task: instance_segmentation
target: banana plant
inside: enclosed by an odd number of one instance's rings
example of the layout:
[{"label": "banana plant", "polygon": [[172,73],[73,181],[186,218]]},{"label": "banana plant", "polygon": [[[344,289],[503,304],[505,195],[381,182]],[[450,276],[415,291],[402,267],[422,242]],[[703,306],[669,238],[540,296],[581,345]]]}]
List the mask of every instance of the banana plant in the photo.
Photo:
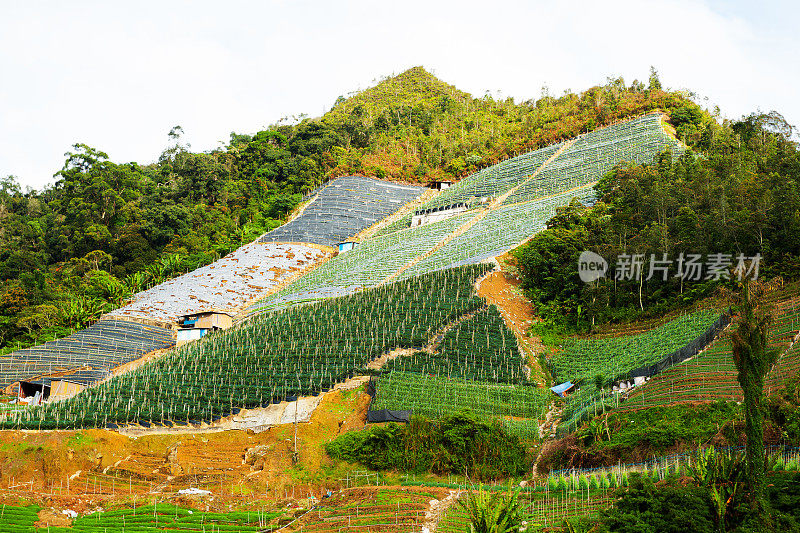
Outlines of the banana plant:
[{"label": "banana plant", "polygon": [[491,493],[480,486],[477,492],[471,493],[465,498],[459,501],[459,505],[466,510],[470,523],[466,533],[504,533],[519,532],[524,517],[523,510],[523,503],[519,500],[520,488],[512,490],[510,484],[507,491]]},{"label": "banana plant", "polygon": [[728,507],[742,487],[745,473],[745,464],[742,453],[734,451],[724,452],[712,447],[698,451],[689,466],[691,475],[700,486],[706,487],[709,491],[715,511],[717,527],[719,531],[725,531],[725,519]]},{"label": "banana plant", "polygon": [[146,289],[149,278],[149,274],[145,271],[138,271],[126,277],[124,281],[130,293],[133,294],[140,292]]}]

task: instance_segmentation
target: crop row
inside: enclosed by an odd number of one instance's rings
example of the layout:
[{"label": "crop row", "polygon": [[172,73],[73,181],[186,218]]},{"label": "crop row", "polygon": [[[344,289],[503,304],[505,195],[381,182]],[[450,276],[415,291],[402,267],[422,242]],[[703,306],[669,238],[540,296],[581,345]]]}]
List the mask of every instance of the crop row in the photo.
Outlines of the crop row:
[{"label": "crop row", "polygon": [[590,380],[599,375],[605,383],[624,376],[630,371],[639,367],[656,362],[686,345],[708,330],[718,317],[718,312],[704,310],[682,316],[648,332],[639,335],[615,338],[593,339],[580,339],[572,338],[565,341],[563,350],[553,356],[550,362],[554,374],[562,381],[570,380],[574,382],[581,380]]},{"label": "crop row", "polygon": [[404,272],[400,277],[408,277],[443,268],[447,268],[481,261],[487,258],[500,255],[544,229],[548,220],[554,216],[557,207],[569,204],[572,199],[576,197],[585,202],[592,193],[591,187],[579,190],[569,191],[529,202],[501,207],[491,211],[481,220],[469,229],[440,248],[432,254]]},{"label": "crop row", "polygon": [[525,182],[507,199],[506,204],[524,201],[555,193],[597,181],[616,165],[622,162],[630,162],[634,164],[651,163],[658,154],[667,148],[676,153],[682,151],[678,142],[666,135],[661,126],[661,114],[653,113],[635,119],[595,130],[581,137],[549,163],[535,176]]},{"label": "crop row", "polygon": [[[257,316],[230,330],[210,335],[198,342],[184,346],[129,373],[116,377],[67,400],[8,415],[3,427],[87,427],[136,421],[185,422],[216,419],[243,408],[252,408],[323,391],[364,368],[369,361],[393,349],[426,346],[431,335],[458,318],[485,306],[475,293],[473,283],[488,267],[478,265],[429,274],[360,292],[353,295]],[[497,335],[491,328],[505,327],[496,311],[479,313],[482,320],[464,321],[444,338],[441,354],[423,366],[443,375],[476,376],[497,381],[518,380],[523,372],[512,332],[500,329]]]},{"label": "crop row", "polygon": [[466,201],[471,198],[496,197],[511,189],[528,178],[537,171],[542,164],[556,153],[563,144],[556,144],[506,160],[481,170],[461,180],[432,199],[421,207],[420,210],[433,209],[456,204]]},{"label": "crop row", "polygon": [[[732,348],[729,334],[725,331],[697,356],[671,367],[656,375],[648,383],[634,389],[624,401],[608,394],[584,394],[585,398],[581,402],[583,413],[577,406],[576,398],[569,401],[560,431],[568,431],[575,428],[582,419],[610,408],[626,411],[682,403],[722,400],[741,401],[743,394],[737,379],[737,371],[733,361]],[[780,291],[773,296],[770,303],[775,305],[775,319],[770,327],[770,345],[783,351],[765,380],[765,394],[769,395],[778,392],[800,372],[800,343],[796,343],[788,350],[789,343],[796,337],[800,323],[800,300],[793,285],[785,291]]]},{"label": "crop row", "polygon": [[[109,532],[144,533],[160,531],[206,531],[257,532],[263,530],[270,521],[283,514],[274,512],[238,512],[220,513],[206,512],[182,508],[165,503],[159,504],[142,506],[134,509],[121,509],[113,511],[103,511],[77,517],[70,527],[58,527],[50,526],[45,529],[52,533],[89,532]],[[32,533],[45,530],[34,528],[34,523],[39,520],[37,514],[41,509],[37,506],[3,506],[0,516],[0,533]]]},{"label": "crop row", "polygon": [[251,306],[250,313],[256,313],[283,307],[299,302],[349,293],[364,287],[371,287],[383,281],[416,256],[429,250],[474,215],[467,214],[458,216],[433,224],[413,228],[382,237],[370,239],[347,252],[340,254],[270,297]]},{"label": "crop row", "polygon": [[392,359],[384,366],[385,371],[397,370],[453,379],[479,380],[494,383],[517,383],[525,380],[524,364],[513,333],[506,325],[496,307],[491,306],[458,323],[446,332],[436,352],[418,351],[409,356]]},{"label": "crop row", "polygon": [[[440,269],[478,262],[505,252],[543,229],[557,207],[569,203],[573,196],[589,202],[593,193],[588,185],[617,163],[624,160],[648,162],[664,147],[674,145],[660,127],[660,114],[651,114],[627,122],[597,130],[582,137],[545,167],[540,166],[561,147],[553,146],[511,159],[483,170],[464,179],[423,205],[421,210],[438,208],[465,201],[472,197],[497,196],[521,184],[520,189],[507,200],[505,206],[493,209],[474,226],[401,274],[402,278],[414,276]],[[251,307],[251,313],[343,294],[380,283],[416,257],[434,249],[441,241],[479,212],[472,211],[423,226],[407,228],[408,218],[398,221],[378,236],[367,240],[349,252],[340,255],[263,301]],[[405,229],[394,231],[405,225]]]},{"label": "crop row", "polygon": [[439,417],[460,412],[469,412],[481,418],[509,417],[540,418],[553,398],[549,390],[533,386],[519,385],[503,385],[486,382],[439,378],[419,373],[394,371],[381,376],[377,386],[377,394],[373,405],[373,409],[412,410],[416,414],[431,417]]}]

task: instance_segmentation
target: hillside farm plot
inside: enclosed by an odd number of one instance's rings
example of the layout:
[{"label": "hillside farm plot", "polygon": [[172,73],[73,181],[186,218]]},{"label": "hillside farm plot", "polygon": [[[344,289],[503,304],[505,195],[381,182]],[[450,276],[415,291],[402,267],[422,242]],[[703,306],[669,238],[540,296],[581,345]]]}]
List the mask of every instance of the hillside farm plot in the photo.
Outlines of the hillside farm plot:
[{"label": "hillside farm plot", "polygon": [[335,179],[317,192],[316,197],[299,216],[280,227],[261,236],[260,243],[279,242],[312,243],[329,246],[333,246],[349,239],[399,210],[403,206],[423,194],[426,189],[418,186],[402,185],[359,176],[350,176]]},{"label": "hillside farm plot", "polygon": [[[611,507],[615,499],[612,491],[602,488],[580,489],[576,487],[569,490],[541,491],[522,490],[519,497],[523,505],[525,520],[530,524],[536,524],[542,527],[555,528],[562,526],[565,520],[580,517],[596,516],[600,511]],[[470,522],[467,512],[460,505],[456,504],[449,508],[439,523],[436,531],[442,533],[462,533],[468,530]],[[466,494],[460,497],[465,498]]]},{"label": "hillside farm plot", "polygon": [[419,373],[395,371],[382,375],[378,383],[373,409],[413,410],[414,414],[432,418],[436,418],[457,413],[469,412],[480,418],[500,418],[507,417],[530,418],[541,418],[552,400],[553,394],[547,389],[531,386],[519,386],[469,380],[439,378]]},{"label": "hillside farm plot", "polygon": [[554,216],[556,208],[570,203],[573,198],[584,200],[591,195],[591,188],[585,187],[580,189],[563,193],[529,202],[506,206],[490,211],[484,218],[465,232],[452,240],[418,263],[402,273],[400,277],[408,277],[444,268],[451,268],[467,264],[477,263],[502,254],[544,229],[548,220]]},{"label": "hillside farm plot", "polygon": [[110,316],[121,318],[131,317],[169,323],[174,322],[182,315],[206,310],[226,311],[233,313],[246,304],[281,284],[287,278],[326,258],[327,252],[313,247],[295,244],[251,243],[240,248],[216,262],[160,284],[135,295],[129,304],[111,313]]},{"label": "hillside farm plot", "polygon": [[38,379],[48,376],[69,375],[71,380],[87,385],[106,377],[111,369],[139,358],[145,354],[156,350],[168,348],[174,345],[173,333],[166,329],[120,320],[104,319],[67,337],[48,342],[42,345],[18,350],[0,358],[0,387],[6,387],[16,381]]},{"label": "hillside farm plot", "polygon": [[167,503],[157,503],[153,505],[145,505],[132,509],[121,509],[110,511],[100,511],[77,517],[70,527],[47,526],[39,529],[33,526],[39,520],[37,513],[42,509],[37,506],[4,506],[0,515],[0,533],[20,533],[42,531],[52,531],[53,533],[86,532],[96,533],[133,531],[143,533],[167,531],[221,531],[262,532],[273,519],[283,515],[279,512],[264,512],[260,511],[219,513],[183,508]]},{"label": "hillside farm plot", "polygon": [[472,198],[491,197],[499,196],[526,180],[563,146],[563,143],[553,145],[506,160],[479,171],[461,180],[426,203],[417,210],[418,213],[424,211],[462,203]]},{"label": "hillside farm plot", "polygon": [[250,313],[257,312],[261,309],[276,309],[295,303],[351,293],[359,289],[376,285],[384,280],[418,255],[431,249],[447,236],[473,217],[475,213],[468,213],[450,218],[439,222],[398,232],[368,240],[345,253],[340,254],[270,297],[258,302],[249,309]]},{"label": "hillside farm plot", "polygon": [[707,331],[719,317],[719,313],[711,310],[701,310],[678,318],[650,331],[637,335],[616,338],[594,339],[577,339],[573,338],[565,340],[563,350],[552,357],[550,361],[551,368],[559,381],[593,380],[595,376],[602,376],[604,383],[625,376],[628,372],[641,366],[655,363],[686,345]]},{"label": "hillside farm plot", "polygon": [[345,489],[324,501],[314,510],[306,514],[292,527],[291,531],[316,533],[363,532],[403,533],[421,532],[429,502],[443,497],[444,490],[434,488],[424,489],[413,487],[390,488],[386,487],[356,487],[349,489]]},{"label": "hillside farm plot", "polygon": [[[626,401],[619,406],[620,410],[633,410],[673,404],[721,400],[742,401],[743,393],[737,379],[737,372],[734,362],[729,334],[723,334],[703,352],[696,357],[670,368],[654,377],[645,385],[634,390]],[[765,379],[765,394],[769,395],[779,391],[800,373],[800,341],[787,348],[797,335],[800,324],[800,298],[796,296],[779,302],[776,306],[776,317],[770,328],[771,346],[785,349]]]},{"label": "hillside farm plot", "polygon": [[[139,421],[173,424],[215,420],[244,408],[260,407],[301,396],[317,394],[350,377],[373,359],[396,348],[413,348],[427,345],[432,335],[458,318],[478,310],[485,304],[474,292],[474,280],[488,269],[481,265],[439,272],[390,284],[344,297],[255,317],[231,329],[206,336],[198,342],[183,346],[128,373],[115,377],[68,400],[6,415],[3,427],[94,427]],[[458,374],[512,379],[521,374],[521,360],[498,360],[505,364],[495,369],[482,366],[493,357],[505,356],[500,349],[517,354],[514,335],[507,331],[503,340],[492,339],[480,357],[473,356],[473,347],[455,343],[447,347],[445,362]]]},{"label": "hillside farm plot", "polygon": [[384,368],[387,371],[396,370],[406,372],[413,372],[451,379],[479,380],[494,383],[517,383],[525,380],[524,361],[519,351],[515,336],[505,323],[496,307],[491,306],[458,323],[458,324],[447,332],[435,352],[418,351],[410,356],[391,359]]},{"label": "hillside farm plot", "polygon": [[674,366],[655,376],[645,385],[633,390],[627,400],[619,405],[618,410],[623,411],[681,403],[721,400],[742,401],[743,395],[737,380],[737,372],[733,360],[729,335],[719,338],[699,356]]},{"label": "hillside farm plot", "polygon": [[616,165],[622,162],[637,164],[651,163],[658,154],[666,149],[671,149],[674,155],[682,152],[681,144],[666,134],[661,125],[661,113],[651,113],[638,118],[595,130],[581,137],[545,166],[537,175],[522,183],[516,191],[505,200],[506,204],[529,200],[557,193],[597,181]]}]

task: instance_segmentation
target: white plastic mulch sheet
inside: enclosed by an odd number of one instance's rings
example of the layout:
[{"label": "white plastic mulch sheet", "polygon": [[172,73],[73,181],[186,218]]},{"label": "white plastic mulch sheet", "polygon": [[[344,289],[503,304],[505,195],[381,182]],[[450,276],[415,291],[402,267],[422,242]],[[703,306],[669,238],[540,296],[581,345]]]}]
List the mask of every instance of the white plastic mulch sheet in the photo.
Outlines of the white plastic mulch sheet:
[{"label": "white plastic mulch sheet", "polygon": [[153,287],[135,295],[129,304],[111,313],[114,317],[138,317],[167,322],[175,322],[181,315],[207,310],[235,312],[243,305],[257,298],[295,273],[324,258],[326,252],[312,247],[295,244],[255,242],[242,247],[216,262]]}]

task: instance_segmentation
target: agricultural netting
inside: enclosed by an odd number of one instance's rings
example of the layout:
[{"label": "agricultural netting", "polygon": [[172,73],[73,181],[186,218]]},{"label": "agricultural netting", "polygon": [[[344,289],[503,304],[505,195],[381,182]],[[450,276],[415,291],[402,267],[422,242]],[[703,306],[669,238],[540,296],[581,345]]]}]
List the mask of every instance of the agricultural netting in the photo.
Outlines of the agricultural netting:
[{"label": "agricultural netting", "polygon": [[529,200],[553,194],[559,193],[597,181],[617,164],[624,162],[629,162],[637,165],[651,163],[658,154],[669,148],[676,155],[682,151],[681,144],[666,134],[661,125],[661,113],[652,113],[635,119],[595,130],[579,138],[534,176],[520,185],[518,189],[505,200],[506,204]]},{"label": "agricultural netting", "polygon": [[445,190],[418,209],[417,213],[423,212],[464,202],[472,198],[493,197],[500,196],[534,174],[545,161],[554,155],[564,143],[553,145],[506,160],[479,171],[467,177]]},{"label": "agricultural netting", "polygon": [[[228,330],[209,335],[197,342],[185,345],[131,372],[109,380],[70,399],[7,415],[1,427],[73,428],[137,422],[176,424],[213,420],[245,408],[254,408],[324,391],[362,370],[369,361],[396,348],[421,348],[430,342],[429,337],[460,317],[480,310],[485,304],[475,293],[473,282],[490,268],[484,264],[424,275],[339,298],[258,316]],[[513,334],[505,328],[497,311],[478,313],[480,319],[448,333],[434,367],[443,375],[456,375],[501,381],[521,380],[522,369]]]},{"label": "agricultural netting", "polygon": [[551,370],[558,381],[584,381],[583,385],[588,386],[600,375],[605,384],[619,378],[627,378],[628,371],[655,363],[690,343],[705,333],[719,319],[720,313],[712,310],[702,310],[684,315],[650,331],[637,335],[614,338],[594,339],[584,339],[572,338],[565,340],[563,350],[552,357],[550,361]]},{"label": "agricultural netting", "polygon": [[359,176],[350,176],[335,179],[319,191],[315,200],[307,206],[300,216],[261,237],[260,242],[305,242],[333,246],[352,237],[390,215],[425,192],[425,187],[402,185]]},{"label": "agricultural netting", "polygon": [[[723,333],[704,351],[696,357],[668,369],[655,376],[644,387],[637,387],[620,407],[621,410],[633,410],[691,402],[706,402],[718,400],[742,401],[743,393],[737,379],[737,372],[733,359],[730,336]],[[780,355],[765,379],[764,393],[768,396],[779,392],[800,373],[800,342],[791,343],[800,327],[800,297],[794,297],[780,302],[776,307],[775,318],[769,329],[770,345],[781,350]]]},{"label": "agricultural netting", "polygon": [[413,372],[394,371],[380,376],[372,409],[413,410],[413,414],[434,418],[460,413],[471,413],[479,419],[509,417],[530,418],[537,419],[543,416],[553,398],[549,389],[528,385],[514,385],[493,383],[482,381],[441,378]]},{"label": "agricultural netting", "polygon": [[291,305],[351,293],[363,287],[370,287],[382,282],[418,255],[428,251],[470,219],[474,215],[466,214],[424,226],[412,228],[386,236],[368,240],[347,252],[340,254],[271,296],[251,306],[249,313],[282,308]]},{"label": "agricultural netting", "polygon": [[592,189],[587,186],[582,189],[560,194],[530,202],[501,207],[491,211],[475,225],[437,250],[432,254],[404,272],[401,277],[409,277],[444,268],[451,268],[466,264],[477,263],[502,254],[544,229],[548,220],[554,216],[556,208],[568,204],[574,198],[584,201],[592,195]]},{"label": "agricultural netting", "polygon": [[494,383],[520,383],[525,381],[524,361],[519,351],[514,334],[506,325],[496,307],[490,306],[461,321],[446,332],[436,351],[418,351],[407,357],[400,357],[389,361],[384,368],[387,371],[413,372],[451,379],[462,379],[488,381]]},{"label": "agricultural netting", "polygon": [[281,284],[296,271],[305,269],[322,260],[329,253],[313,247],[295,244],[260,243],[256,242],[241,247],[215,262],[152,287],[133,296],[130,303],[109,314],[120,318],[133,317],[164,322],[175,322],[180,316],[204,310],[235,311],[267,291]]},{"label": "agricultural netting", "polygon": [[28,380],[44,376],[87,368],[91,368],[95,378],[92,382],[106,376],[110,369],[137,359],[149,352],[174,346],[173,333],[166,329],[120,320],[104,319],[83,330],[78,331],[69,336],[32,347],[18,350],[0,358],[0,388],[21,380]]}]

